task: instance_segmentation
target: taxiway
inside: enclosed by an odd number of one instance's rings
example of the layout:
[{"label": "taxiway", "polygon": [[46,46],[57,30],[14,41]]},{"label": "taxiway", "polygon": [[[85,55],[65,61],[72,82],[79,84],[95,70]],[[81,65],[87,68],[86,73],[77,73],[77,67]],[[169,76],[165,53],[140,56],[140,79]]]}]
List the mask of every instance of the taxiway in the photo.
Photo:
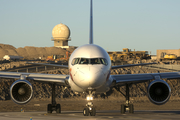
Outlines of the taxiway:
[{"label": "taxiway", "polygon": [[62,111],[62,113],[60,114],[52,113],[54,114],[48,114],[45,112],[0,112],[0,120],[133,120],[172,120],[170,119],[177,120],[175,119],[179,120],[180,116],[180,111],[175,110],[173,111],[161,111],[163,110],[155,111],[135,111],[135,113],[133,114],[125,113],[127,114],[121,114],[119,110],[118,112],[117,110],[115,111],[97,111],[97,112],[96,116],[83,116],[82,111]]}]

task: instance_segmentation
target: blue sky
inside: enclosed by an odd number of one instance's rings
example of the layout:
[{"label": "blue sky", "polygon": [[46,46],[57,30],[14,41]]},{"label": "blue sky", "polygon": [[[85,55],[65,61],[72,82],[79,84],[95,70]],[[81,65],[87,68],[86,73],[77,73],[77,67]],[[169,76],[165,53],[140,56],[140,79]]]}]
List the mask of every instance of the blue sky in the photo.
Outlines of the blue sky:
[{"label": "blue sky", "polygon": [[[109,51],[120,51],[124,48],[129,48],[132,50],[146,50],[152,53],[152,54],[156,54],[156,49],[179,49],[180,43],[180,0],[93,0],[94,9],[93,7],[94,17],[94,43],[100,45],[105,49]],[[79,46],[88,43],[89,39],[89,10],[90,0],[30,0],[32,1],[24,0],[0,0],[0,43],[7,44],[11,44],[17,48],[27,46],[44,47],[48,47],[53,46],[53,41],[51,41],[52,34],[52,30],[54,26],[60,23],[66,24],[70,28],[71,32],[71,37],[72,41],[69,42],[69,45],[75,46]]]}]

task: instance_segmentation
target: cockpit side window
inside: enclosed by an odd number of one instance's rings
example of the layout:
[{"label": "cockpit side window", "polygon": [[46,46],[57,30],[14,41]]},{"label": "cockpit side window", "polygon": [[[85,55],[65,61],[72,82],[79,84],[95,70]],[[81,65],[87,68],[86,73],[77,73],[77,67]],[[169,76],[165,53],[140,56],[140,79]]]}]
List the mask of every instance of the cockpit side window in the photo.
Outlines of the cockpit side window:
[{"label": "cockpit side window", "polygon": [[80,58],[78,58],[75,60],[75,64],[78,64],[80,60]]},{"label": "cockpit side window", "polygon": [[74,58],[72,62],[72,65],[79,64],[80,58]]},{"label": "cockpit side window", "polygon": [[108,63],[106,59],[104,58],[100,58],[101,63],[105,65],[108,65]]}]

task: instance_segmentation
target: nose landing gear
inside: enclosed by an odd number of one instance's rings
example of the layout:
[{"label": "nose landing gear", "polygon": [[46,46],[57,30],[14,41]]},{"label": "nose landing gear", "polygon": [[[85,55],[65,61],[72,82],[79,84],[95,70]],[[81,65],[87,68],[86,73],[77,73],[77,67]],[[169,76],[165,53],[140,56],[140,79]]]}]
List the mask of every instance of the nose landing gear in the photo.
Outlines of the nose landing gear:
[{"label": "nose landing gear", "polygon": [[96,109],[94,108],[92,100],[93,100],[93,96],[91,92],[88,92],[91,94],[87,95],[87,99],[88,103],[87,103],[85,108],[83,110],[83,115],[85,116],[89,116],[90,113],[91,116],[95,116],[96,114]]},{"label": "nose landing gear", "polygon": [[93,103],[92,102],[89,102],[86,104],[86,108],[84,108],[83,113],[84,116],[89,116],[89,113],[91,116],[95,116],[96,114],[96,110],[93,106]]}]

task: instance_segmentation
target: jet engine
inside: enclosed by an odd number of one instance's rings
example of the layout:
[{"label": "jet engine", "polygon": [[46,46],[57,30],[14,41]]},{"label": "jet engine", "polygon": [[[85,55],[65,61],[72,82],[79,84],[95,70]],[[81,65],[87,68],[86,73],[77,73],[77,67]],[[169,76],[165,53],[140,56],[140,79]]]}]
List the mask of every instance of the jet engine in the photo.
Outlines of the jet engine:
[{"label": "jet engine", "polygon": [[161,105],[165,103],[169,100],[171,93],[171,89],[167,82],[166,82],[163,80],[155,80],[151,82],[148,87],[148,96],[151,102],[158,105]]},{"label": "jet engine", "polygon": [[20,105],[28,103],[31,99],[33,95],[33,88],[30,82],[26,80],[18,80],[16,81],[11,85],[10,92],[11,99],[16,103],[18,104],[22,104]]}]

